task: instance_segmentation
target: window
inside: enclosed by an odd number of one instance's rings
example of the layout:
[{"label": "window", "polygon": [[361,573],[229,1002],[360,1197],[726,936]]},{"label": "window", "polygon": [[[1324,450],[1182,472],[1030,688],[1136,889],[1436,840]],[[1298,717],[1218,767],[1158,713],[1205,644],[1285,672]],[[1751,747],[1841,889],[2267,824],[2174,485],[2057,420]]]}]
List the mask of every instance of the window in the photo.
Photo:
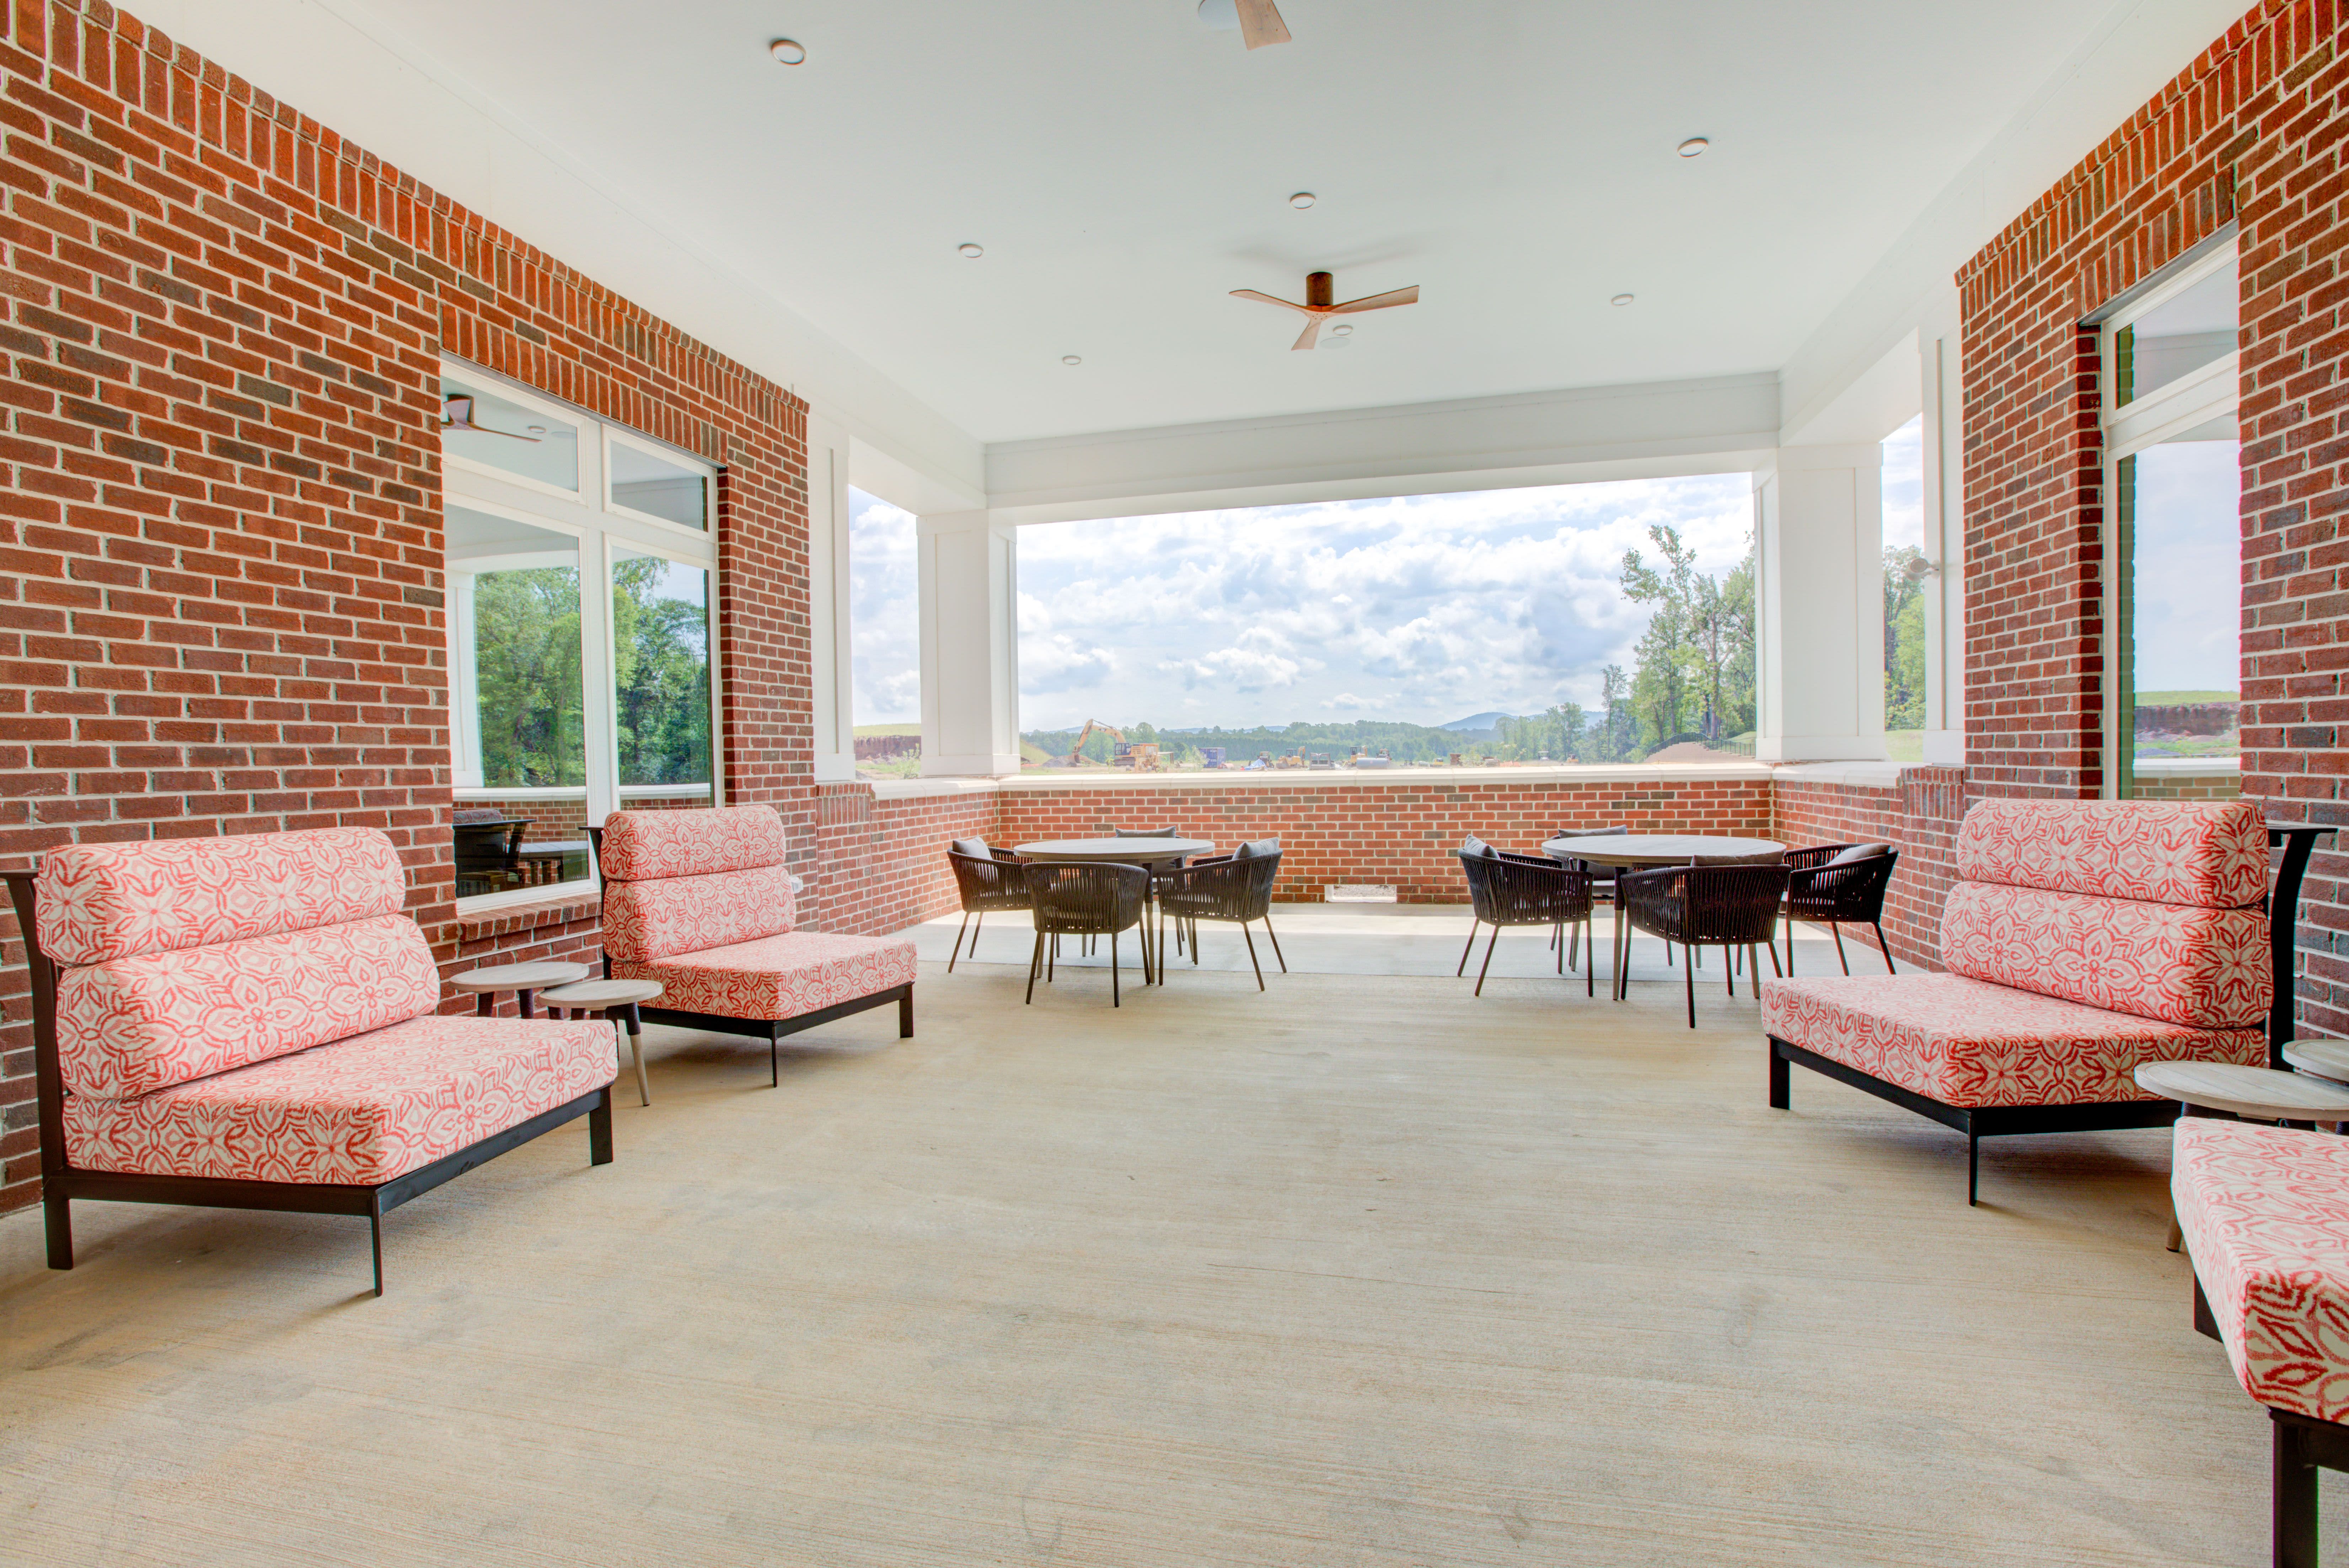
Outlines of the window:
[{"label": "window", "polygon": [[2210,798],[2234,794],[2240,757],[2236,719],[2240,665],[2240,480],[2237,416],[2237,271],[2232,246],[2179,265],[2110,314],[2104,325],[2108,540],[2112,562],[2107,589],[2109,767],[2115,798]]},{"label": "window", "polygon": [[916,521],[914,514],[851,487],[851,611],[855,762],[857,777],[872,780],[918,777],[921,758],[921,691]]},{"label": "window", "polygon": [[1896,761],[1922,762],[1922,733],[1926,718],[1925,589],[1928,562],[1924,550],[1922,499],[1922,415],[1912,418],[1882,442],[1881,494],[1884,618],[1884,717],[1888,758]]},{"label": "window", "polygon": [[444,440],[458,896],[471,905],[527,898],[592,879],[585,829],[615,809],[698,807],[719,803],[713,656],[715,470],[688,456],[546,401],[467,365],[450,364],[444,373]]}]

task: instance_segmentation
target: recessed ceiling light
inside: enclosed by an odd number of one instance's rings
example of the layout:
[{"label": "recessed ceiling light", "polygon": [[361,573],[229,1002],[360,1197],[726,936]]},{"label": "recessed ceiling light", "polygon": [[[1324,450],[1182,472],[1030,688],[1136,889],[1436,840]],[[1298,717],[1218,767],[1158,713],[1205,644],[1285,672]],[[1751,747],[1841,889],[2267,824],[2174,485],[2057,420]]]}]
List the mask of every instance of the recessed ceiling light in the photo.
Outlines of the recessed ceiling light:
[{"label": "recessed ceiling light", "polygon": [[1702,155],[1709,148],[1709,139],[1702,137],[1696,137],[1686,139],[1678,145],[1677,151],[1682,158],[1692,159]]},{"label": "recessed ceiling light", "polygon": [[1316,197],[1311,191],[1299,191],[1288,197],[1288,202],[1293,208],[1300,210],[1310,208],[1315,204]]},{"label": "recessed ceiling light", "polygon": [[1200,0],[1195,11],[1199,21],[1210,29],[1223,31],[1239,31],[1239,20],[1236,0]]},{"label": "recessed ceiling light", "polygon": [[964,242],[957,247],[957,254],[968,259],[977,259],[984,255],[983,247],[974,242]]},{"label": "recessed ceiling light", "polygon": [[533,436],[543,436],[546,433],[545,428],[543,425],[529,425],[526,428],[527,433]]},{"label": "recessed ceiling light", "polygon": [[1354,329],[1350,324],[1340,324],[1330,328],[1332,335],[1336,336],[1344,336],[1350,335]]},{"label": "recessed ceiling light", "polygon": [[804,46],[797,41],[787,38],[778,38],[770,45],[771,57],[780,63],[789,66],[795,66],[806,60],[807,52]]},{"label": "recessed ceiling light", "polygon": [[1062,356],[1061,362],[1066,366],[1075,366],[1081,364],[1081,356],[1073,355]]},{"label": "recessed ceiling light", "polygon": [[1612,296],[1610,304],[1617,307],[1628,306],[1634,303],[1635,296],[1628,292]]}]

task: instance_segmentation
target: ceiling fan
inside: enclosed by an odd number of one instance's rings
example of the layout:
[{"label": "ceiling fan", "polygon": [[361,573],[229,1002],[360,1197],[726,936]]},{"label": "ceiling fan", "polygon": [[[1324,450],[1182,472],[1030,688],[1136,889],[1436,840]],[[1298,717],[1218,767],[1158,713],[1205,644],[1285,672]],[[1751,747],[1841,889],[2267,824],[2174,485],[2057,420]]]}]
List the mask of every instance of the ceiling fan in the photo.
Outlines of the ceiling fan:
[{"label": "ceiling fan", "polygon": [[1307,280],[1307,303],[1300,304],[1249,289],[1230,291],[1235,296],[1260,301],[1300,313],[1309,317],[1303,332],[1292,346],[1293,350],[1313,350],[1322,326],[1332,317],[1413,304],[1419,299],[1418,284],[1340,304],[1333,304],[1333,274],[1325,271],[1309,273]]},{"label": "ceiling fan", "polygon": [[1197,10],[1202,21],[1211,27],[1225,31],[1236,26],[1242,33],[1247,47],[1251,50],[1269,45],[1289,43],[1292,38],[1272,0],[1201,0]]},{"label": "ceiling fan", "polygon": [[504,430],[476,424],[473,418],[475,398],[465,396],[450,396],[444,398],[441,429],[495,435],[536,443],[542,437]]}]

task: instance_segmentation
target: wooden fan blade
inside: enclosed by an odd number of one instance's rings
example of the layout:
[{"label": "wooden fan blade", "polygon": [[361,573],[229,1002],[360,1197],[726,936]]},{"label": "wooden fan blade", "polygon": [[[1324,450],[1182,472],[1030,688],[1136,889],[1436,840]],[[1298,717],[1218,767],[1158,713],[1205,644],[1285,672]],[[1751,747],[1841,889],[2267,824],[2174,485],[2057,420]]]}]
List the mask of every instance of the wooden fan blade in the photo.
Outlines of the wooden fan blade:
[{"label": "wooden fan blade", "polygon": [[1246,46],[1250,51],[1264,46],[1291,42],[1291,36],[1272,0],[1236,0],[1236,8]]},{"label": "wooden fan blade", "polygon": [[1308,306],[1293,303],[1250,289],[1230,291],[1233,296],[1255,300],[1284,307],[1292,310],[1309,313]]},{"label": "wooden fan blade", "polygon": [[1351,301],[1330,307],[1332,314],[1348,314],[1408,304],[1418,302],[1419,285],[1412,285],[1404,288]]},{"label": "wooden fan blade", "polygon": [[1292,346],[1292,351],[1312,350],[1316,346],[1319,334],[1326,318],[1325,313],[1311,313],[1303,332]]}]

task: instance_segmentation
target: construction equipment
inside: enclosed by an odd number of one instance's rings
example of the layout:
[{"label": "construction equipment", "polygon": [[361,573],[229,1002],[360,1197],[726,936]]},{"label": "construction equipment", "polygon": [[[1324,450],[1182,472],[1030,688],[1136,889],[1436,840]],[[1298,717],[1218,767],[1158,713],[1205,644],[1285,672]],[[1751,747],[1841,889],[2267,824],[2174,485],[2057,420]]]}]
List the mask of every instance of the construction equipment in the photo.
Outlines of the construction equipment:
[{"label": "construction equipment", "polygon": [[1160,769],[1159,748],[1155,743],[1120,743],[1113,748],[1112,766],[1142,771],[1156,771]]},{"label": "construction equipment", "polygon": [[1122,743],[1125,741],[1124,734],[1116,728],[1089,718],[1080,732],[1063,765],[1074,768],[1081,763],[1083,747],[1096,732],[1106,735],[1114,742]]}]

